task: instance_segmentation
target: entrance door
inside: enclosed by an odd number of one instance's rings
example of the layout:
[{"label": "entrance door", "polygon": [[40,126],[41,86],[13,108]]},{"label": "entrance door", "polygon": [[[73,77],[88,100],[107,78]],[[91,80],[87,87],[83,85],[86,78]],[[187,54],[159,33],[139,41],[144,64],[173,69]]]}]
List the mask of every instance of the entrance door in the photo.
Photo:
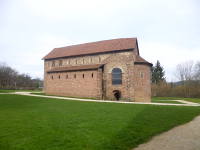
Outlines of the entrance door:
[{"label": "entrance door", "polygon": [[115,90],[114,89],[113,94],[116,100],[120,100],[121,96],[121,92],[119,90]]}]

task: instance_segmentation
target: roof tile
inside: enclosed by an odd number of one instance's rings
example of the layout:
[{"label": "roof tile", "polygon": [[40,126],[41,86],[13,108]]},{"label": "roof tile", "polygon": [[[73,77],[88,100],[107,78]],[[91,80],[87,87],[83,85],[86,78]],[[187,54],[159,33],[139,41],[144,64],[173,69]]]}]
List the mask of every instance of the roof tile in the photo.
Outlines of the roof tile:
[{"label": "roof tile", "polygon": [[82,44],[69,46],[58,48],[53,49],[50,53],[46,55],[43,59],[49,59],[65,57],[72,56],[84,55],[100,53],[107,52],[123,50],[133,49],[136,47],[137,39],[135,38],[119,38],[121,39],[116,39],[100,41],[96,42]]},{"label": "roof tile", "polygon": [[137,64],[146,64],[152,66],[152,64],[145,60],[145,59],[138,55],[136,55],[136,59],[134,63]]}]

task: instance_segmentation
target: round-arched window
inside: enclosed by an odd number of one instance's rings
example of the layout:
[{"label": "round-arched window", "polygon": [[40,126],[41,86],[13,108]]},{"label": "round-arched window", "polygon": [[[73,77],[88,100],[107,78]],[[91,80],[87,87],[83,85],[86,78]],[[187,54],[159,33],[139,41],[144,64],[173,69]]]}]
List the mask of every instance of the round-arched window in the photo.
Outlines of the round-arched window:
[{"label": "round-arched window", "polygon": [[112,84],[115,85],[122,84],[122,73],[121,69],[117,68],[114,68],[112,71]]}]

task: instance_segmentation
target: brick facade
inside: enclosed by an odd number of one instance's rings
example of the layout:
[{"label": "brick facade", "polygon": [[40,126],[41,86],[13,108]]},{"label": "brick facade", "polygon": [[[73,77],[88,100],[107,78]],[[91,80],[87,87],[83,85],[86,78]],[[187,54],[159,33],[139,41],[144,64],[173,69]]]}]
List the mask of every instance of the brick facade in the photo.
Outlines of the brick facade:
[{"label": "brick facade", "polygon": [[[114,91],[118,90],[120,93],[120,100],[131,101],[151,102],[151,91],[150,87],[151,71],[151,64],[142,60],[138,62],[137,58],[139,57],[139,51],[137,46],[132,50],[116,51],[97,54],[90,54],[86,55],[65,57],[61,58],[49,59],[45,59],[44,64],[44,89],[45,93],[55,95],[69,96],[78,97],[87,97],[101,99],[105,99],[116,100],[116,95],[115,97]],[[119,68],[122,73],[122,84],[116,85],[112,85],[112,72],[113,68]],[[72,70],[69,69],[60,71],[59,72],[59,68],[69,68],[73,66],[80,66],[95,65],[98,64],[102,64],[102,66],[97,68],[82,69]],[[58,71],[50,71],[56,67]]]}]

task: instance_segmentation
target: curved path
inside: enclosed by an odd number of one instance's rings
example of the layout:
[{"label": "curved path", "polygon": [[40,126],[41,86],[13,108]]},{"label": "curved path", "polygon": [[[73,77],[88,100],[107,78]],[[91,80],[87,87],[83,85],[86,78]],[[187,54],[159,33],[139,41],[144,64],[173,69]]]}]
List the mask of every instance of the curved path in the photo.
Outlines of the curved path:
[{"label": "curved path", "polygon": [[[65,97],[53,96],[41,95],[31,94],[31,92],[16,92],[12,93],[9,94],[15,94],[22,95],[31,96],[40,97],[51,98],[62,99],[69,100],[84,101],[97,102],[101,102],[116,103],[120,103],[135,104],[142,104],[157,105],[163,105],[178,106],[200,106],[200,104],[196,103],[189,102],[181,100],[184,104],[180,104],[166,103],[155,103],[151,102],[153,103],[141,102],[134,102],[118,101],[102,100],[87,99],[75,98]],[[7,94],[9,93],[4,93]]]},{"label": "curved path", "polygon": [[152,138],[153,139],[146,143],[140,145],[136,148],[133,150],[200,150],[200,116],[198,116],[192,121],[183,125],[176,127],[170,130]]}]

